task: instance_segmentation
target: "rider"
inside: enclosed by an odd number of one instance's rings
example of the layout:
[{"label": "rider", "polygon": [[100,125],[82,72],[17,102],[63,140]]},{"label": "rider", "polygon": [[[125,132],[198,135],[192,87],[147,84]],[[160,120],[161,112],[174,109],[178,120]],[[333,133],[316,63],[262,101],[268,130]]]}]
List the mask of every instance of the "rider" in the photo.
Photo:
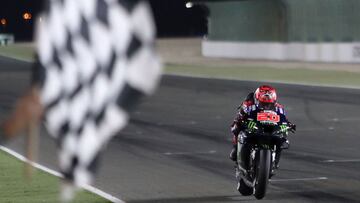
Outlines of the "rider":
[{"label": "rider", "polygon": [[[281,104],[277,103],[277,97],[276,90],[272,87],[267,85],[263,85],[258,87],[255,92],[250,92],[246,98],[238,108],[238,113],[231,126],[231,131],[233,134],[233,148],[230,154],[230,159],[236,162],[237,156],[237,150],[238,136],[241,135],[240,140],[245,140],[245,141],[241,141],[240,159],[240,165],[246,172],[248,169],[248,160],[250,152],[250,147],[246,143],[246,136],[245,130],[251,131],[256,129],[256,123],[252,120],[256,119],[257,112],[264,110],[271,110],[276,112],[280,116],[280,120],[278,123],[282,131],[287,134],[287,126],[293,127],[294,131],[296,126],[288,121],[285,115],[284,107]],[[289,147],[289,142],[287,138],[284,138],[278,145],[275,160],[275,168],[278,168],[280,157],[281,150]]]}]

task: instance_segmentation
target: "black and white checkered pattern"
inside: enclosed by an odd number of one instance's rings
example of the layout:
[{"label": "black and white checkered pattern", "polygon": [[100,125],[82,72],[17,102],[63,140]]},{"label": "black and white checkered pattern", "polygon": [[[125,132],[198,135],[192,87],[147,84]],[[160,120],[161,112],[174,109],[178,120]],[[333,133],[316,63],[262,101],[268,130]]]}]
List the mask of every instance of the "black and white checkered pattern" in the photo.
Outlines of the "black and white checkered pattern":
[{"label": "black and white checkered pattern", "polygon": [[102,148],[117,131],[124,127],[128,119],[128,111],[142,95],[153,93],[160,76],[161,68],[159,60],[154,51],[155,30],[148,2],[136,0],[49,0],[37,29],[38,58],[41,65],[45,70],[45,75],[42,85],[41,101],[45,107],[45,118],[48,131],[58,140],[59,150],[60,167],[66,178],[73,181],[78,185],[91,183],[98,154]]}]

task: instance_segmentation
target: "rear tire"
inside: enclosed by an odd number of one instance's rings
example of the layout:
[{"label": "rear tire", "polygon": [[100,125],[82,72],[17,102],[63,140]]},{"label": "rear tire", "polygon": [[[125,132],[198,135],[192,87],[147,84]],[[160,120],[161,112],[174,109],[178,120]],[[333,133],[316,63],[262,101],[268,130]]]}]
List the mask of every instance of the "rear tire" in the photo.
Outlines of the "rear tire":
[{"label": "rear tire", "polygon": [[257,164],[255,186],[255,191],[254,196],[257,198],[255,199],[260,199],[264,198],[269,180],[270,167],[271,163],[271,151],[269,150],[264,150],[264,149],[259,151],[259,155]]},{"label": "rear tire", "polygon": [[249,196],[253,194],[253,189],[252,187],[248,187],[243,180],[244,179],[240,179],[240,181],[239,181],[237,189],[241,195],[242,194],[244,196]]}]

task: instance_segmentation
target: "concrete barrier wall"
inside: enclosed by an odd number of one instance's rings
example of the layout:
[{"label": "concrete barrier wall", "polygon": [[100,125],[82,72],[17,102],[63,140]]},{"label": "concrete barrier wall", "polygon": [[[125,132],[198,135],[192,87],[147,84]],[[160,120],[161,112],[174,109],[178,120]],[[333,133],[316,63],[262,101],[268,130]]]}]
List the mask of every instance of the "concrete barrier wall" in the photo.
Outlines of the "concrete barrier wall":
[{"label": "concrete barrier wall", "polygon": [[0,46],[5,46],[9,44],[13,44],[15,40],[15,39],[14,35],[10,34],[0,34]]},{"label": "concrete barrier wall", "polygon": [[322,42],[347,42],[360,41],[360,0],[247,0],[245,1],[231,0],[224,1],[218,0],[216,1],[205,1],[210,13],[208,21],[209,25],[208,39],[216,41],[220,41],[275,42],[309,42],[313,43]]},{"label": "concrete barrier wall", "polygon": [[231,42],[213,41],[203,40],[202,45],[202,54],[207,57],[239,58],[244,59],[249,59],[282,60],[302,61],[313,62],[328,62],[351,63],[360,63],[360,42],[356,42],[320,43],[300,43],[296,42],[292,43],[270,42]]}]

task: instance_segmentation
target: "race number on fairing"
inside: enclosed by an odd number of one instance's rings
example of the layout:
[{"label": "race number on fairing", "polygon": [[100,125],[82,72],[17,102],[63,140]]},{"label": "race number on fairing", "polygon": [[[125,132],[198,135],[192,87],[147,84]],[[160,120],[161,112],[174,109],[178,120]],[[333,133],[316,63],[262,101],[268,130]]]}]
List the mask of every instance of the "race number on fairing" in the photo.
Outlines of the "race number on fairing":
[{"label": "race number on fairing", "polygon": [[272,122],[276,123],[280,121],[280,116],[278,115],[274,112],[259,112],[261,113],[257,113],[257,121],[264,122]]}]

